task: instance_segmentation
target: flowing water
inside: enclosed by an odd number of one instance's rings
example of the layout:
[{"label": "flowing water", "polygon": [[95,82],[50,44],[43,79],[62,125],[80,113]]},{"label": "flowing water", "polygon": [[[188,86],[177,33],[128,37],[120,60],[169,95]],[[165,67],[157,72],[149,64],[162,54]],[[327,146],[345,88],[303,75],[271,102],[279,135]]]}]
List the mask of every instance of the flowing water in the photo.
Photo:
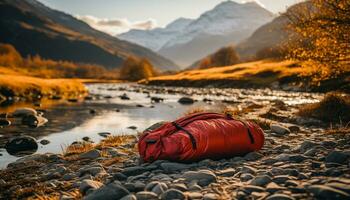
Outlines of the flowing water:
[{"label": "flowing water", "polygon": [[[36,153],[62,153],[64,148],[76,141],[81,141],[83,137],[89,137],[92,141],[96,143],[103,139],[98,133],[105,132],[109,132],[113,135],[124,134],[135,134],[151,125],[160,121],[168,121],[173,120],[181,116],[189,110],[199,108],[218,110],[223,108],[228,105],[234,105],[238,106],[245,102],[258,102],[262,104],[268,104],[272,101],[277,100],[281,100],[290,105],[296,105],[306,103],[318,102],[322,95],[318,94],[292,92],[274,91],[267,89],[263,90],[200,88],[178,88],[141,86],[133,84],[92,84],[87,86],[93,99],[77,102],[55,101],[57,102],[41,102],[41,105],[35,104],[28,104],[22,103],[0,108],[0,113],[5,112],[10,112],[16,108],[25,106],[34,108],[42,111],[49,122],[42,127],[35,129],[30,129],[15,125],[8,127],[0,128],[0,168],[6,167],[8,163],[12,162],[20,157],[9,155],[3,147],[7,140],[12,137],[18,135],[29,135],[35,137],[38,142],[44,139],[51,142],[45,146],[39,143],[39,147]],[[184,96],[190,96],[198,101],[190,105],[183,105],[178,103],[178,99]],[[164,98],[164,102],[156,103],[151,102],[150,98],[154,96]],[[125,93],[131,100],[123,100],[119,97]],[[210,99],[210,101],[203,101],[203,99]],[[132,125],[136,127],[138,129],[132,129]]]}]

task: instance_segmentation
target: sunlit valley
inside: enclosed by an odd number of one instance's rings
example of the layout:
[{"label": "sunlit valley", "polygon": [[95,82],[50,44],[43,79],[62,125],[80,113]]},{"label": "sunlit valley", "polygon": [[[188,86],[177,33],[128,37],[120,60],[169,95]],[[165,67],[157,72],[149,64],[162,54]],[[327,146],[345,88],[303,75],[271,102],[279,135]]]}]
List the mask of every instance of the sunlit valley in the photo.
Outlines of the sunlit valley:
[{"label": "sunlit valley", "polygon": [[350,23],[350,2],[345,0],[269,1],[219,1],[181,0],[177,3],[159,0],[151,1],[132,0],[127,2],[108,0],[104,2],[93,0],[0,0],[0,199],[166,199],[243,199],[293,200],[298,199],[350,199]]}]

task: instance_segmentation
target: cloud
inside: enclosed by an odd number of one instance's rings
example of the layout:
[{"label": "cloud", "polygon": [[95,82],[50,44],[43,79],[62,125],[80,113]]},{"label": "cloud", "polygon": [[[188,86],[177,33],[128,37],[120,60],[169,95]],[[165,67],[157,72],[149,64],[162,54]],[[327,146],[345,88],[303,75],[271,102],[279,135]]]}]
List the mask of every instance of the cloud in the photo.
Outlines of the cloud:
[{"label": "cloud", "polygon": [[132,22],[127,19],[106,19],[108,18],[103,19],[88,15],[83,16],[77,15],[76,18],[85,22],[95,29],[105,32],[112,35],[116,35],[121,33],[126,32],[132,29],[149,30],[154,28],[158,26],[156,20],[152,19],[148,19],[143,21],[136,21]]}]

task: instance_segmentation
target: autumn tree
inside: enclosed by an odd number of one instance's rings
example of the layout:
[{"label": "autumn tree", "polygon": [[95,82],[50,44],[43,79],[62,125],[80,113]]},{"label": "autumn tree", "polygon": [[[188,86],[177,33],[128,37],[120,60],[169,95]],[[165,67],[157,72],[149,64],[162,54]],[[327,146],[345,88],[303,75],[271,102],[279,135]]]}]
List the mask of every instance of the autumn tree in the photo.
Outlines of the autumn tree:
[{"label": "autumn tree", "polygon": [[229,66],[238,63],[239,59],[239,57],[234,48],[235,47],[230,46],[229,47],[225,47],[218,50],[218,51],[204,59],[200,62],[199,67],[200,68],[202,69],[207,68],[214,67]]},{"label": "autumn tree", "polygon": [[150,62],[146,59],[140,59],[135,57],[129,56],[124,62],[122,67],[120,71],[120,78],[124,80],[135,81],[137,81],[142,79],[151,77],[156,75],[156,72],[154,68]]},{"label": "autumn tree", "polygon": [[329,77],[336,76],[350,70],[350,0],[311,0],[307,3],[305,3],[292,12],[288,12],[286,15],[289,19],[291,24],[290,28],[299,36],[299,40],[291,42],[290,47],[290,57],[298,60],[307,61],[311,61],[317,65],[318,71],[320,76],[327,76]]},{"label": "autumn tree", "polygon": [[22,65],[23,64],[23,60],[21,56],[13,46],[8,44],[1,44],[0,42],[0,64],[1,66],[10,67],[17,67]]}]

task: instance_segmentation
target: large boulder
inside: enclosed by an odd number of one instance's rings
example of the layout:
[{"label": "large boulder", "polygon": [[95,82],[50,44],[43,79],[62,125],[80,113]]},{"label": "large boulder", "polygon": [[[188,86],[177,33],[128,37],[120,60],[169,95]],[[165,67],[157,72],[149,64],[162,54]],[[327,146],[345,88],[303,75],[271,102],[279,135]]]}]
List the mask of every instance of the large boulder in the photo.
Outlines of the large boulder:
[{"label": "large boulder", "polygon": [[20,136],[12,138],[6,143],[5,148],[10,155],[28,154],[32,154],[36,152],[38,148],[38,145],[35,138],[28,136]]}]

